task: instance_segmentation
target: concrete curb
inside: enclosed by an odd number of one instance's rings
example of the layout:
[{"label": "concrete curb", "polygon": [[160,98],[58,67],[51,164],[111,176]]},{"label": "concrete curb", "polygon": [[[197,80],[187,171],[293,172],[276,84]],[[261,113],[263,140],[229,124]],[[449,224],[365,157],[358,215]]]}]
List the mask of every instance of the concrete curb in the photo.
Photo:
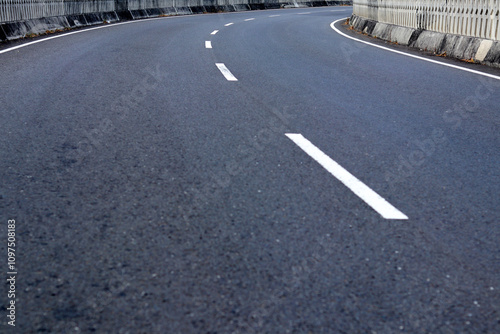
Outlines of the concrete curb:
[{"label": "concrete curb", "polygon": [[240,4],[216,6],[213,1],[206,1],[207,6],[176,7],[162,8],[155,8],[139,10],[126,10],[85,14],[50,17],[20,21],[0,23],[0,42],[9,41],[27,37],[33,37],[41,34],[61,31],[75,28],[107,23],[122,21],[142,19],[162,16],[185,15],[222,12],[230,12],[254,10],[273,9],[288,7],[296,7],[295,2],[304,7],[330,6],[343,5],[352,5],[352,1],[333,1],[275,2],[249,3],[254,0],[248,0],[248,4]]},{"label": "concrete curb", "polygon": [[350,19],[350,24],[354,29],[374,37],[419,49],[433,52],[439,55],[444,55],[466,61],[472,61],[494,67],[500,67],[500,42],[491,40],[459,35],[447,34],[425,30],[421,30],[379,22],[361,17],[353,14]]}]

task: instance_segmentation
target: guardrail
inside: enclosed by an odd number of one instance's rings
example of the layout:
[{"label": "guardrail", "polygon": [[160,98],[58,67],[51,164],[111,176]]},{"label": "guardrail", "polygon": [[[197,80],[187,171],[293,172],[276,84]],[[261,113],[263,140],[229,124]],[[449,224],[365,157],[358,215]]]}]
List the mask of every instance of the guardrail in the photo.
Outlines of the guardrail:
[{"label": "guardrail", "polygon": [[500,40],[500,26],[499,22],[500,0],[353,0],[353,14],[380,22],[413,28],[433,31],[495,40]]},{"label": "guardrail", "polygon": [[82,0],[78,1],[50,0],[0,0],[0,22],[6,22],[19,21],[46,17],[83,14],[99,12],[110,12],[115,10],[115,0]]},{"label": "guardrail", "polygon": [[289,4],[300,4],[309,6],[339,4],[352,4],[352,1],[314,0],[0,0],[0,23],[4,23],[22,21],[45,18],[96,13],[103,13],[164,8],[200,8],[204,7],[224,10],[230,7],[234,10],[240,10],[244,7],[249,9],[253,9],[258,7],[267,8],[283,6]]}]

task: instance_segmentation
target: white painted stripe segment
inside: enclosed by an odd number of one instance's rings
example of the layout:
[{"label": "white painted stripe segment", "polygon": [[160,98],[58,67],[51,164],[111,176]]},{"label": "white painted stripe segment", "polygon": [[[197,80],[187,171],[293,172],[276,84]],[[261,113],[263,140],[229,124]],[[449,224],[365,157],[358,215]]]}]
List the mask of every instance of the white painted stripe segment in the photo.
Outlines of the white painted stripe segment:
[{"label": "white painted stripe segment", "polygon": [[307,15],[312,13],[310,12],[306,12],[302,13],[297,13],[297,15]]},{"label": "white painted stripe segment", "polygon": [[250,18],[248,19],[243,20],[245,21],[251,21],[256,19],[254,18]]},{"label": "white painted stripe segment", "polygon": [[130,24],[139,21],[128,21],[126,22],[122,22],[109,25],[95,27],[87,29],[69,32],[59,35],[57,35],[34,41],[22,44],[17,46],[2,50],[0,50],[0,54],[9,52],[18,49],[31,45],[47,41],[58,38],[65,37],[71,35],[90,31],[95,30],[112,27],[125,24]]},{"label": "white painted stripe segment", "polygon": [[279,17],[281,15],[271,15],[268,17]]},{"label": "white painted stripe segment", "polygon": [[168,17],[161,17],[145,19],[142,19],[130,21],[115,23],[105,25],[81,30],[67,32],[60,35],[57,35],[37,40],[26,43],[2,50],[0,50],[0,54],[6,53],[14,50],[26,47],[31,45],[36,44],[54,39],[60,38],[72,35],[86,32],[100,29],[109,28],[121,25],[127,24],[140,23],[146,20],[150,20],[148,21],[167,19],[180,18],[183,16],[170,16]]},{"label": "white painted stripe segment", "polygon": [[381,215],[384,219],[391,219],[406,220],[409,218],[393,206],[383,198],[363,183],[332,159],[315,146],[308,140],[300,134],[295,134],[289,133],[285,135],[290,139],[335,177],[340,181],[365,202]]},{"label": "white painted stripe segment", "polygon": [[212,47],[211,41],[205,41],[205,46],[207,49],[211,49]]},{"label": "white painted stripe segment", "polygon": [[228,81],[238,81],[237,79],[229,70],[223,63],[216,63],[216,65],[221,72]]},{"label": "white painted stripe segment", "polygon": [[215,30],[210,34],[213,35],[214,35],[218,33],[219,31],[220,30]]},{"label": "white painted stripe segment", "polygon": [[233,25],[235,23],[228,23],[224,25],[225,27]]},{"label": "white painted stripe segment", "polygon": [[349,39],[365,44],[378,48],[391,52],[406,56],[440,65],[445,66],[464,71],[480,75],[498,80],[500,80],[500,76],[498,76],[487,73],[474,70],[468,68],[446,63],[432,59],[426,58],[396,50],[379,45],[375,44],[352,37],[342,32],[334,26],[335,24],[340,21],[348,19],[346,18],[340,19],[333,22],[330,25],[333,30],[339,34]]}]

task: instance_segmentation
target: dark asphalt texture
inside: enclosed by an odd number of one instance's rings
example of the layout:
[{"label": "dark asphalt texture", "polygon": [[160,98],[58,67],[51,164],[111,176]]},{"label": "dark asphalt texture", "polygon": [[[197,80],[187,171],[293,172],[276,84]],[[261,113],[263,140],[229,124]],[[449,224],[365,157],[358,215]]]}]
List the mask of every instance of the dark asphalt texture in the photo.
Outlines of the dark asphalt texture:
[{"label": "dark asphalt texture", "polygon": [[[7,220],[16,219],[16,328],[7,325],[7,283],[0,293],[2,333],[500,333],[500,81],[392,53],[346,39],[331,29],[329,23],[351,14],[351,7],[325,7],[188,16],[141,21],[70,35],[0,54],[0,245],[3,277],[7,278]],[[409,217],[405,220],[385,220],[284,135],[298,132]],[[223,62],[239,81],[228,82],[214,64]],[[206,40],[212,41],[213,49],[204,49]],[[484,69],[499,76],[500,69]],[[348,34],[369,39],[343,28]]]}]

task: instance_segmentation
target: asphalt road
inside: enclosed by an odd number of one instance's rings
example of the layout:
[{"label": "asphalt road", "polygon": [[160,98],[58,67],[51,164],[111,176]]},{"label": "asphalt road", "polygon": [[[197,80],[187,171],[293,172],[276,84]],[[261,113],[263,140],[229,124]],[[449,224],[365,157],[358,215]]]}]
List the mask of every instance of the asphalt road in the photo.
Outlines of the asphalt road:
[{"label": "asphalt road", "polygon": [[[325,7],[203,15],[156,19],[109,26],[45,41],[0,54],[0,198],[2,274],[8,280],[8,220],[15,220],[15,298],[8,297],[11,282],[7,282],[1,294],[2,333],[500,333],[500,112],[500,80],[396,54],[344,38],[329,26],[333,21],[351,15],[351,7]],[[500,75],[500,71],[433,57],[448,63]],[[379,203],[384,203],[402,215],[385,218]],[[15,327],[8,325],[9,304],[15,300]],[[337,26],[346,33],[365,40],[369,38]],[[26,41],[0,46],[3,50]],[[224,64],[227,77],[215,64]],[[377,204],[367,203],[376,196]]]}]

